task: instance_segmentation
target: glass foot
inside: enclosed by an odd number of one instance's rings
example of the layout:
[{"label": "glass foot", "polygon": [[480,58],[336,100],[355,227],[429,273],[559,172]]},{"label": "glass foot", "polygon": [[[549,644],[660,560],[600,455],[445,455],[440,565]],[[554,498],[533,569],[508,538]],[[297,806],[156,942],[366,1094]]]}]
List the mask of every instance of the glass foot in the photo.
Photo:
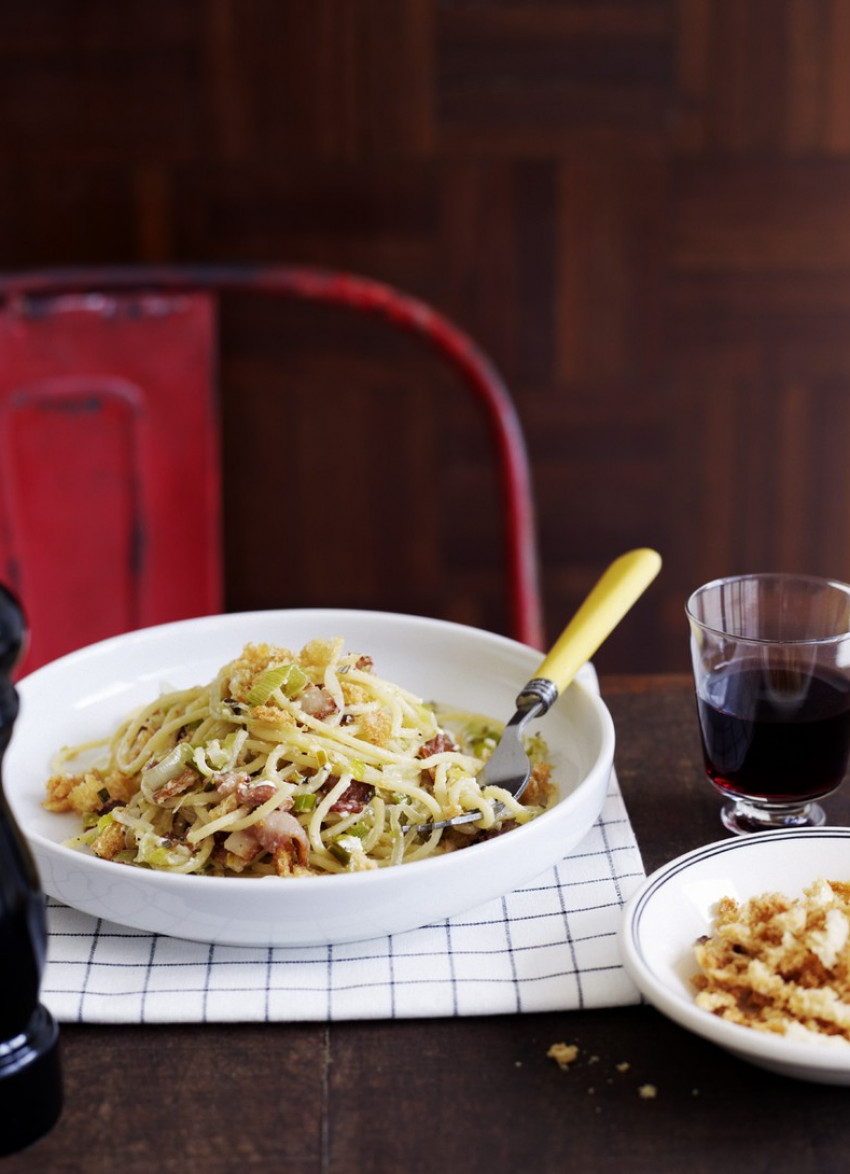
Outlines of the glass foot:
[{"label": "glass foot", "polygon": [[822,826],[826,819],[825,813],[819,804],[814,802],[797,805],[758,805],[742,801],[726,803],[721,811],[721,820],[726,828],[736,834],[743,835],[771,830]]}]

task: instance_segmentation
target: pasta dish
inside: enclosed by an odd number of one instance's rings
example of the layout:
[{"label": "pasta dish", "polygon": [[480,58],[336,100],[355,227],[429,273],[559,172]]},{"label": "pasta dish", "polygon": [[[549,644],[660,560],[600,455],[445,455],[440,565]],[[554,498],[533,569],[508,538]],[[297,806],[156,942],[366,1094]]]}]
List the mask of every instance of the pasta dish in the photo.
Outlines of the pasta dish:
[{"label": "pasta dish", "polygon": [[[61,750],[47,785],[46,809],[57,812],[76,812],[84,829],[67,843],[107,860],[171,872],[226,876],[297,876],[349,872],[394,865],[461,848],[524,823],[543,812],[555,792],[545,746],[538,735],[526,740],[533,776],[520,802],[502,788],[481,787],[476,779],[504,728],[488,719],[440,710],[378,675],[369,656],[344,651],[344,638],[312,640],[298,654],[269,644],[249,644],[206,685],[168,692],[126,718],[111,739]],[[429,826],[465,812],[479,812],[480,819],[446,829]]]}]

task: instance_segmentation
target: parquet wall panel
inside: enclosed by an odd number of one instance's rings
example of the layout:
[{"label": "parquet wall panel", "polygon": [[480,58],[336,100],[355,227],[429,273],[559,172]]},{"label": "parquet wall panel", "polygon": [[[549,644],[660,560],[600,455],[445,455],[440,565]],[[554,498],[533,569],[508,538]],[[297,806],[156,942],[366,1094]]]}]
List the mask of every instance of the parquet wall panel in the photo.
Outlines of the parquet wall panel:
[{"label": "parquet wall panel", "polygon": [[[850,578],[850,28],[850,0],[133,0],[5,0],[0,10],[0,262],[4,269],[106,262],[231,261],[300,262],[356,270],[421,295],[466,328],[494,358],[516,398],[533,461],[548,625],[553,636],[607,561],[630,545],[653,543],[665,556],[665,570],[636,613],[598,656],[603,670],[687,668],[684,598],[701,580],[728,572],[785,567]],[[339,602],[420,610],[504,629],[493,485],[477,417],[420,348],[340,319],[266,303],[225,306],[222,375],[229,607]]]}]

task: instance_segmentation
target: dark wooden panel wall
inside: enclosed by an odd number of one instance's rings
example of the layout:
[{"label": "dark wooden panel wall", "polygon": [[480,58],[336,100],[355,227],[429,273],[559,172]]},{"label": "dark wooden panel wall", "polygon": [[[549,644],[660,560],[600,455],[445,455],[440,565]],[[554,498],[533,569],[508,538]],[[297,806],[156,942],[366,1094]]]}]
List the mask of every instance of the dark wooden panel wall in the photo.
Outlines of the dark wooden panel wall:
[{"label": "dark wooden panel wall", "polygon": [[[516,397],[534,464],[548,623],[553,634],[609,558],[633,544],[655,544],[666,557],[664,576],[598,661],[606,669],[686,668],[685,596],[700,581],[729,571],[787,568],[850,577],[850,0],[120,0],[5,0],[0,7],[0,261],[3,268],[106,262],[219,261],[306,262],[361,271],[428,299],[468,330],[493,357]],[[226,306],[223,376],[229,607],[311,602],[410,607],[496,627],[503,625],[492,489],[474,415],[457,404],[450,382],[415,350],[372,330],[270,305]],[[402,598],[401,571],[413,586]]]}]

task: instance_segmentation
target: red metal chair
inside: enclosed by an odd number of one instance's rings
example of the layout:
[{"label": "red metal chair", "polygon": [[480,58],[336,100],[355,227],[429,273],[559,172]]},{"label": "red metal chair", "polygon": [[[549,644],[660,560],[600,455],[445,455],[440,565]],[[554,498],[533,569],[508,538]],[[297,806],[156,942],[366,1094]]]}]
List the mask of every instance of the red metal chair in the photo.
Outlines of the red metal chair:
[{"label": "red metal chair", "polygon": [[[491,363],[467,336],[425,303],[364,277],[300,267],[199,267],[173,268],[130,267],[0,274],[0,578],[17,592],[26,608],[33,637],[23,671],[103,637],[154,624],[223,610],[220,444],[217,392],[218,304],[222,294],[256,293],[345,307],[417,336],[455,371],[483,410],[494,443],[499,474],[512,635],[531,646],[542,647],[543,631],[530,474],[524,437],[511,397]],[[193,574],[176,572],[174,549]]]}]

